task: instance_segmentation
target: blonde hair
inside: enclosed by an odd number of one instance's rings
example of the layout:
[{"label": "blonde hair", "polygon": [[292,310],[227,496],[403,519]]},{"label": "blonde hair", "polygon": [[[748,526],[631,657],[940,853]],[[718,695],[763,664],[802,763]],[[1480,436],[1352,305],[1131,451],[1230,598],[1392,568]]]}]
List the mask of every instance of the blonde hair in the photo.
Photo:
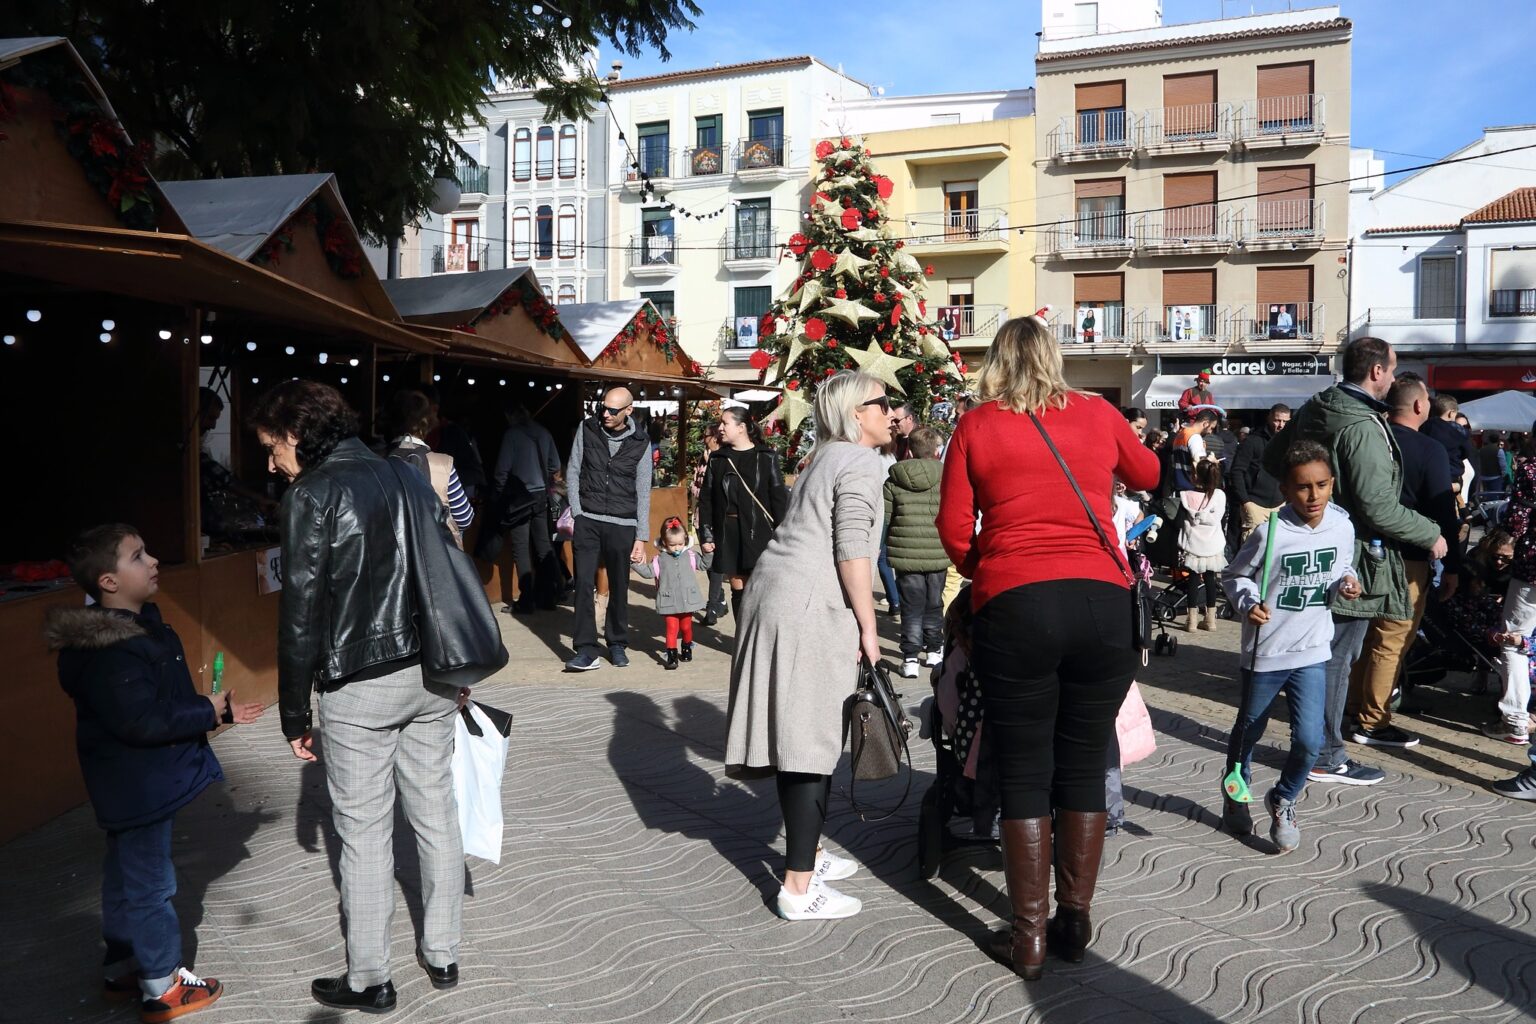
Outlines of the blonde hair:
[{"label": "blonde hair", "polygon": [[1040,412],[1048,408],[1064,408],[1069,395],[1077,393],[1065,380],[1061,349],[1045,324],[1035,316],[1011,318],[997,331],[978,376],[979,399],[982,403],[995,401],[1015,413]]},{"label": "blonde hair", "polygon": [[879,379],[860,371],[844,370],[835,374],[819,386],[814,402],[814,417],[817,441],[811,456],[827,444],[840,441],[857,443],[863,437],[858,417],[858,407],[876,393],[885,394],[885,386]]}]

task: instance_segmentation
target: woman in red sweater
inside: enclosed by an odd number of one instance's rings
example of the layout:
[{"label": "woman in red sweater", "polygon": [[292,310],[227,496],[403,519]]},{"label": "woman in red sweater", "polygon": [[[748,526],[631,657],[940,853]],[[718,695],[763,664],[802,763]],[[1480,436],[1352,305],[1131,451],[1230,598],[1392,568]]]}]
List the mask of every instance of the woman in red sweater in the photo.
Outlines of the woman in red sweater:
[{"label": "woman in red sweater", "polygon": [[[1108,552],[1029,414],[1033,413],[1054,442],[1106,531],[1113,531],[1112,492],[1116,476],[1132,490],[1153,490],[1159,482],[1159,458],[1142,444],[1119,411],[1100,397],[1072,390],[1064,380],[1061,350],[1041,320],[1027,316],[1006,322],[993,341],[978,380],[981,405],[960,420],[946,455],[937,525],[947,552],[962,574],[972,580],[973,631],[972,664],[982,690],[986,727],[995,742],[1000,776],[1005,873],[1014,915],[1012,929],[997,934],[987,951],[1028,980],[1041,976],[1046,944],[1068,961],[1080,961],[1091,936],[1089,910],[1101,857],[1106,823],[1104,777],[1108,741],[1139,660],[1133,648],[1126,577],[1117,553]],[[1047,927],[1049,877],[1053,856],[1053,810],[1058,911]]]}]

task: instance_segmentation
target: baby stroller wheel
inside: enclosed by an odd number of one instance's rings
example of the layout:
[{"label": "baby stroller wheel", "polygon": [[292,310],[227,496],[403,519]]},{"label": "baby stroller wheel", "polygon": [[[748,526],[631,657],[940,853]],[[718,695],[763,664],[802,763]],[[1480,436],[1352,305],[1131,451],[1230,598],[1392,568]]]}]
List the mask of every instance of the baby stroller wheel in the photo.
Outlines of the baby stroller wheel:
[{"label": "baby stroller wheel", "polygon": [[1154,642],[1154,653],[1160,656],[1171,656],[1176,653],[1177,647],[1177,638],[1165,633],[1159,635]]},{"label": "baby stroller wheel", "polygon": [[925,794],[921,804],[918,826],[919,875],[922,880],[931,880],[938,875],[944,850],[945,810],[941,787],[935,783]]}]

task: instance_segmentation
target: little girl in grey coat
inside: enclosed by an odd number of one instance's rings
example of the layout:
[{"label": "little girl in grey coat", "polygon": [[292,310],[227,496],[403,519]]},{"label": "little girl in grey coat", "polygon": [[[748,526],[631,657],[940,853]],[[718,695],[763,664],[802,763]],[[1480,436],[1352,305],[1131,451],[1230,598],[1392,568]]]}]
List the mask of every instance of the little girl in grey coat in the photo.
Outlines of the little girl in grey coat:
[{"label": "little girl in grey coat", "polygon": [[687,529],[678,517],[668,517],[656,544],[661,553],[653,560],[633,565],[639,576],[657,581],[656,611],[665,618],[667,647],[664,665],[666,670],[676,670],[680,662],[691,662],[693,643],[692,630],[693,614],[705,608],[705,601],[697,583],[697,572],[709,569],[712,557],[690,546]]}]

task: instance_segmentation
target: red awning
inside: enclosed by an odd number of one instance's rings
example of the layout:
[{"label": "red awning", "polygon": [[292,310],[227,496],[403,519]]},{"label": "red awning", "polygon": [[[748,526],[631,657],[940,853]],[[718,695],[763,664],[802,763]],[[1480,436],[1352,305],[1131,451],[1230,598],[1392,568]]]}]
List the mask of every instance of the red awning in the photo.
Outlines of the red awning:
[{"label": "red awning", "polygon": [[1536,358],[1531,363],[1510,365],[1471,364],[1467,365],[1436,365],[1430,367],[1430,385],[1439,390],[1536,390]]}]

